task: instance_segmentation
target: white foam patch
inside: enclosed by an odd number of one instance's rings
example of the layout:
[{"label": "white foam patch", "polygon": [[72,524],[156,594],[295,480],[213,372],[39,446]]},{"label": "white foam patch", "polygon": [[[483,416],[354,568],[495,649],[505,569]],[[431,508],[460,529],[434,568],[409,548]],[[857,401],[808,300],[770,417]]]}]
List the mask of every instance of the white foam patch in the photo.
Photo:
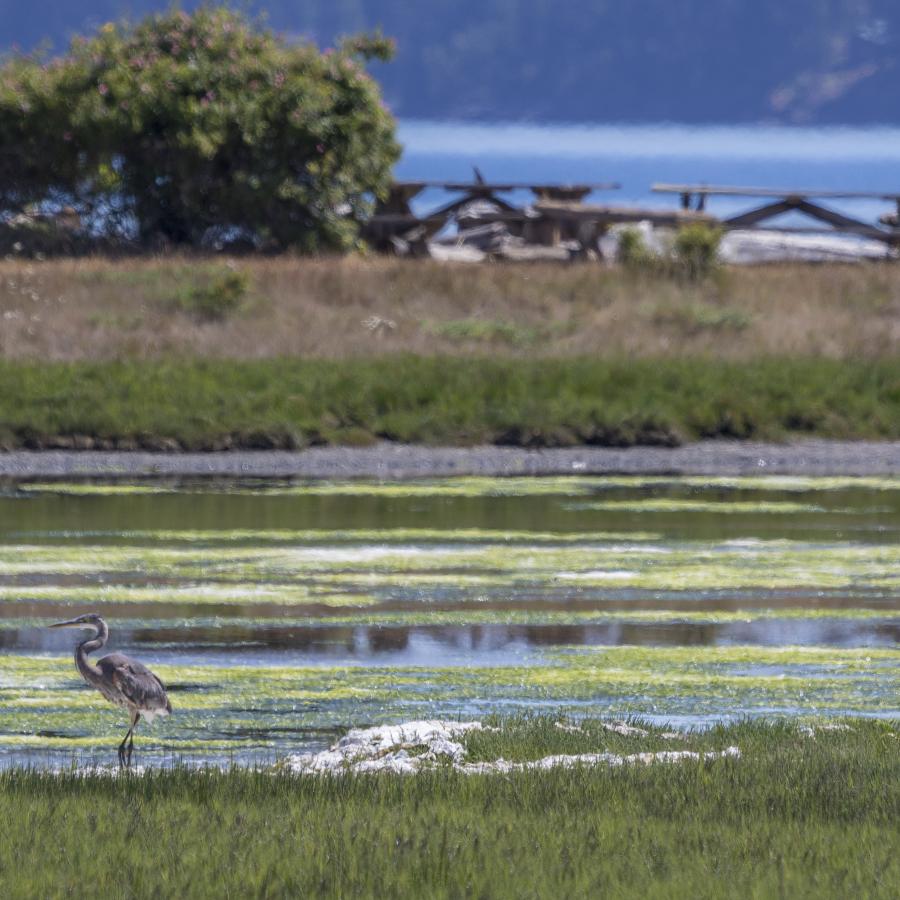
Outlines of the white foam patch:
[{"label": "white foam patch", "polygon": [[[721,752],[665,751],[621,755],[607,752],[548,756],[538,760],[517,763],[499,759],[487,762],[465,763],[466,749],[458,739],[468,732],[488,728],[479,722],[452,722],[437,720],[422,720],[396,725],[352,730],[328,750],[317,753],[298,754],[286,757],[281,764],[296,774],[356,774],[378,772],[413,774],[440,766],[468,774],[502,774],[521,771],[603,765],[614,766],[708,760],[723,758],[740,758],[739,747],[732,746]],[[625,726],[630,734],[641,731]]]},{"label": "white foam patch", "polygon": [[592,570],[581,572],[565,572],[557,573],[555,577],[562,580],[627,580],[638,577],[639,573],[637,572],[625,570]]},{"label": "white foam patch", "polygon": [[446,546],[425,547],[414,545],[387,544],[378,546],[358,547],[299,547],[283,553],[294,559],[318,562],[347,563],[372,562],[388,558],[412,558],[424,556],[447,556],[459,552],[459,548]]}]

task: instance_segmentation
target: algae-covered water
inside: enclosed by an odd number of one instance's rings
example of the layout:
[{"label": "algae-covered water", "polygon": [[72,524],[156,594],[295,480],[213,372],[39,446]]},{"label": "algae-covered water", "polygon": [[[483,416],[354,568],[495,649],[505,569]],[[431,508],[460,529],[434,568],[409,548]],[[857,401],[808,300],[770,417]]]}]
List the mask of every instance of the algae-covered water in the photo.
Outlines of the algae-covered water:
[{"label": "algae-covered water", "polygon": [[0,764],[62,765],[72,758],[112,761],[125,717],[79,680],[71,657],[76,632],[47,630],[48,623],[90,611],[101,612],[111,626],[109,647],[147,662],[167,682],[176,715],[138,730],[137,751],[143,761],[253,761],[324,745],[345,727],[427,717],[470,718],[522,710],[643,718],[685,727],[744,716],[900,716],[900,479],[732,478],[462,478],[415,482],[6,484],[0,493]]}]

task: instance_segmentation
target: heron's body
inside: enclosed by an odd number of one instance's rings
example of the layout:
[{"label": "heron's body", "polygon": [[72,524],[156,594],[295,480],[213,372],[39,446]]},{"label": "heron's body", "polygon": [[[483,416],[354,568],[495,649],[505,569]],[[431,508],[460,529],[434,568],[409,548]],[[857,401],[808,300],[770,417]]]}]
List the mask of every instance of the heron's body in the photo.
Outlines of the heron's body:
[{"label": "heron's body", "polygon": [[130,765],[133,742],[133,731],[142,716],[150,722],[157,716],[169,715],[172,708],[162,681],[143,664],[120,653],[109,654],[93,662],[89,658],[89,654],[102,648],[108,640],[108,628],[104,620],[96,614],[89,614],[67,622],[58,623],[51,627],[91,627],[95,629],[94,636],[78,644],[75,650],[76,667],[86,682],[96,688],[106,699],[130,713],[130,727],[119,749],[119,760],[121,765]]}]

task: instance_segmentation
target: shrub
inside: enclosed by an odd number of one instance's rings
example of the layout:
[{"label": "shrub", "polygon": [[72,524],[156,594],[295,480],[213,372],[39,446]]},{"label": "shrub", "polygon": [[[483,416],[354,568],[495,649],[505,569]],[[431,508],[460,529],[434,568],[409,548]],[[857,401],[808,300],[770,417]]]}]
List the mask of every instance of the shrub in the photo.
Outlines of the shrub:
[{"label": "shrub", "polygon": [[642,232],[636,228],[629,227],[619,230],[618,237],[617,259],[622,265],[631,270],[645,270],[652,267],[655,261],[653,256],[646,244]]},{"label": "shrub", "polygon": [[677,271],[692,280],[699,280],[711,274],[718,267],[718,255],[722,234],[720,230],[698,223],[685,226],[677,232],[673,245],[673,255]]},{"label": "shrub", "polygon": [[175,308],[190,315],[199,320],[208,322],[221,321],[239,309],[246,299],[250,280],[245,272],[229,268],[222,270],[213,270],[202,283],[192,285],[184,289],[175,299],[173,304]]},{"label": "shrub", "polygon": [[381,103],[378,88],[360,66],[363,58],[389,56],[389,44],[380,38],[347,40],[335,53],[321,53],[311,45],[293,46],[232,11],[204,6],[192,15],[177,10],[149,17],[134,25],[105,24],[93,38],[74,40],[67,54],[44,64],[32,57],[14,57],[0,68],[0,203],[6,214],[32,204],[72,204],[99,234],[128,234],[146,244],[200,245],[209,240],[245,240],[257,246],[296,247],[309,251],[346,248],[355,242],[358,221],[367,210],[371,195],[385,192],[398,151],[392,118]]}]

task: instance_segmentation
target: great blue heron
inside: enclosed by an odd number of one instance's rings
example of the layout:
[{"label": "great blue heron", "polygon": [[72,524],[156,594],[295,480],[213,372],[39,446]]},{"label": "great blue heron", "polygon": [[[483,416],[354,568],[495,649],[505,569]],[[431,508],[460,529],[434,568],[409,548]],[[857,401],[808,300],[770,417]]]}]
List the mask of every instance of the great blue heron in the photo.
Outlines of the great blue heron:
[{"label": "great blue heron", "polygon": [[155,717],[168,715],[172,708],[162,681],[143,664],[120,653],[109,654],[97,660],[96,665],[88,659],[88,654],[99,650],[107,643],[109,631],[106,623],[99,615],[91,613],[65,622],[55,623],[49,627],[95,628],[94,635],[78,644],[74,655],[76,667],[86,682],[98,689],[107,700],[129,711],[130,717],[130,727],[118,749],[119,765],[130,768],[133,745],[133,732],[142,715],[149,722]]}]

